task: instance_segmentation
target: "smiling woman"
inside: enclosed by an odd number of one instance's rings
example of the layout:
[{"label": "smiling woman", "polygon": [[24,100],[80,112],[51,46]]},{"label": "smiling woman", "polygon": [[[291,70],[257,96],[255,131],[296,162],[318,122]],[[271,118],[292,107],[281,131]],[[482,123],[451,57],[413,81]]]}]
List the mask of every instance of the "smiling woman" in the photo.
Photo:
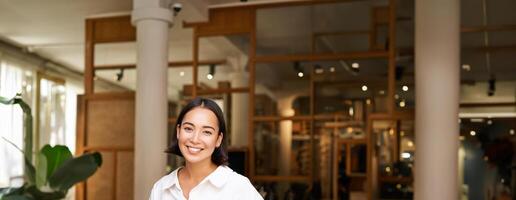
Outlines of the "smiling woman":
[{"label": "smiling woman", "polygon": [[226,130],[225,122],[222,111],[218,105],[212,100],[201,98],[196,98],[185,106],[179,115],[175,126],[176,132],[176,138],[166,152],[175,154],[185,158],[185,166],[177,169],[168,175],[165,176],[155,183],[150,196],[150,200],[158,200],[179,199],[184,200],[189,199],[193,200],[198,199],[263,199],[256,190],[247,178],[233,171],[227,165],[227,155],[224,149],[224,134]]}]

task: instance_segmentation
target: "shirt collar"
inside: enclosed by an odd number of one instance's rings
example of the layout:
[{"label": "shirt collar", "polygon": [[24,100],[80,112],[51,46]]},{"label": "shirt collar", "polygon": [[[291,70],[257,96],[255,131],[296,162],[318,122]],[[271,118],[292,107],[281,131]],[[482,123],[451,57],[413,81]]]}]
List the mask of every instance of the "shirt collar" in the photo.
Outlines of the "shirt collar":
[{"label": "shirt collar", "polygon": [[[206,181],[208,181],[213,185],[218,188],[221,188],[227,181],[229,176],[232,171],[229,167],[221,165],[220,166],[203,180],[200,184],[201,184]],[[165,180],[162,189],[165,190],[175,186],[179,188],[178,171],[183,167],[180,167],[165,177]]]}]

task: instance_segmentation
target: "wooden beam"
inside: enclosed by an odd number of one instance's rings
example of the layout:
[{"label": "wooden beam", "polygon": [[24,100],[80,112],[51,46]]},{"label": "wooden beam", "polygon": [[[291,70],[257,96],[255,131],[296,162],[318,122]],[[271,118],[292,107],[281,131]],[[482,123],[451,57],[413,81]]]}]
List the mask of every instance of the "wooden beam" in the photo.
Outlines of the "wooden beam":
[{"label": "wooden beam", "polygon": [[369,30],[357,30],[353,31],[343,31],[325,32],[317,32],[313,33],[314,37],[318,37],[329,36],[346,36],[363,35],[367,35],[371,33],[371,31]]},{"label": "wooden beam", "polygon": [[93,40],[95,44],[101,43],[126,42],[136,41],[136,29],[131,23],[131,15],[125,15],[123,16],[119,16],[100,18],[95,18],[87,19],[87,21],[92,21],[94,26]]},{"label": "wooden beam", "polygon": [[460,108],[471,108],[488,107],[516,107],[516,102],[495,102],[493,103],[460,103]]},{"label": "wooden beam", "polygon": [[382,58],[388,58],[388,52],[384,51],[363,51],[361,52],[357,52],[335,53],[327,53],[309,54],[287,55],[278,55],[256,56],[256,62],[260,63],[275,62],[283,62],[306,61],[313,61],[332,60],[336,60],[359,59]]},{"label": "wooden beam", "polygon": [[245,87],[241,87],[243,88],[225,88],[207,89],[203,90],[199,89],[197,93],[199,95],[209,95],[216,94],[233,93],[245,93],[249,92],[249,88]]},{"label": "wooden beam", "polygon": [[135,93],[131,91],[132,92],[112,92],[98,93],[89,95],[85,95],[84,98],[86,100],[109,100],[122,99],[135,98]]},{"label": "wooden beam", "polygon": [[244,8],[261,9],[266,8],[287,7],[294,6],[317,5],[321,4],[342,3],[347,3],[364,1],[366,0],[289,0],[287,1],[266,1],[262,2],[258,1],[254,2],[241,2],[224,4],[220,5],[212,6],[209,9],[211,10],[229,8]]},{"label": "wooden beam", "polygon": [[396,91],[395,87],[396,81],[395,77],[396,59],[396,4],[396,0],[389,0],[389,15],[388,13],[389,19],[389,45],[388,49],[389,55],[388,65],[387,90],[387,96],[386,103],[387,112],[391,114],[395,111],[395,101],[394,96]]},{"label": "wooden beam", "polygon": [[[95,66],[95,70],[104,70],[123,69],[132,69],[136,68],[136,64],[120,64],[118,65],[99,65]],[[168,63],[168,67],[178,67],[193,66],[193,61],[172,61]],[[226,60],[221,59],[219,60],[209,60],[201,61],[200,60],[199,65],[223,65],[227,63]]]},{"label": "wooden beam", "polygon": [[93,41],[94,27],[94,22],[91,20],[87,19],[86,21],[85,28],[85,62],[84,83],[85,93],[86,95],[93,94],[94,90],[94,48],[95,46]]},{"label": "wooden beam", "polygon": [[510,24],[512,25],[494,25],[484,26],[466,27],[462,27],[461,29],[461,33],[472,33],[488,31],[516,31],[516,25]]}]

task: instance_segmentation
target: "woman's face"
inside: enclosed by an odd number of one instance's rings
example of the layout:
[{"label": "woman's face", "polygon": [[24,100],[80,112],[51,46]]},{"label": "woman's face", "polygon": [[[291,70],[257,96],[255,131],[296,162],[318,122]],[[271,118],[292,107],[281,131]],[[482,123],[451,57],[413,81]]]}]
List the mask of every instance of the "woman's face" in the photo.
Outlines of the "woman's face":
[{"label": "woman's face", "polygon": [[182,121],[181,125],[178,125],[177,130],[177,137],[180,150],[187,162],[192,163],[206,162],[207,161],[211,162],[211,156],[215,148],[221,145],[223,134],[219,134],[218,120],[215,114],[211,110],[200,107],[196,107],[186,113]]}]

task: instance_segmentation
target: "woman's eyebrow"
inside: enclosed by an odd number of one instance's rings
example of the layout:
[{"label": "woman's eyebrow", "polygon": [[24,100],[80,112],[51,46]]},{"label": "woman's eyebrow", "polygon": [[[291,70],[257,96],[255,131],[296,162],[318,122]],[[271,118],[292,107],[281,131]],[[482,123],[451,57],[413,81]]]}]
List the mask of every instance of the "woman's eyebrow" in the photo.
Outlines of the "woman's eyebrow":
[{"label": "woman's eyebrow", "polygon": [[202,126],[202,128],[214,129],[212,130],[215,131],[215,128],[214,128],[210,126]]},{"label": "woman's eyebrow", "polygon": [[188,122],[183,122],[182,126],[183,125],[190,125],[195,127],[196,126],[192,123]]}]

